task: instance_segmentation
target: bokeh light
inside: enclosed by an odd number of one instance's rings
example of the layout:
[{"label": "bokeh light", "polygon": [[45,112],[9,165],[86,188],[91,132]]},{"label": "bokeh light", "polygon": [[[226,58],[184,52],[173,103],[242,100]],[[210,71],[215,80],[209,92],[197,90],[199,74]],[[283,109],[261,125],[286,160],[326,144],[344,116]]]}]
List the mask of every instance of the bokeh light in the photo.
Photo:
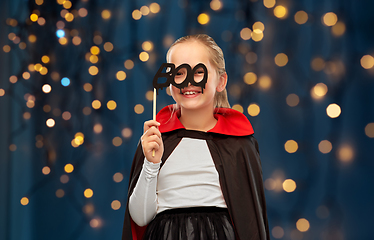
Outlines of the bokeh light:
[{"label": "bokeh light", "polygon": [[319,144],[318,147],[319,151],[324,154],[326,154],[330,152],[331,152],[332,148],[332,145],[330,141],[326,140],[322,140]]},{"label": "bokeh light", "polygon": [[364,69],[369,69],[373,68],[374,64],[374,57],[370,55],[364,55],[361,59],[360,61],[361,65]]},{"label": "bokeh light", "polygon": [[336,14],[332,12],[329,12],[325,14],[322,18],[322,22],[327,26],[332,26],[336,24],[338,20],[338,18]]},{"label": "bokeh light", "polygon": [[232,106],[232,110],[233,109],[242,113],[244,112],[244,111],[243,107],[239,104],[236,104]]},{"label": "bokeh light", "polygon": [[288,140],[285,144],[284,146],[285,150],[289,153],[295,153],[298,149],[298,145],[296,141],[292,140]]},{"label": "bokeh light", "polygon": [[210,19],[209,15],[205,13],[201,13],[198,17],[197,19],[198,21],[201,25],[205,25],[209,23]]},{"label": "bokeh light", "polygon": [[271,231],[272,236],[277,239],[279,239],[283,238],[284,234],[284,232],[283,228],[279,226],[275,226]]},{"label": "bokeh light", "polygon": [[290,179],[286,179],[283,183],[282,185],[284,190],[284,191],[289,193],[295,191],[296,187],[296,182],[294,180]]},{"label": "bokeh light", "polygon": [[297,229],[301,232],[305,232],[309,230],[310,226],[309,222],[308,220],[304,218],[300,218],[296,223],[296,225]]},{"label": "bokeh light", "polygon": [[93,195],[93,190],[89,188],[87,188],[86,190],[85,188],[84,195],[86,198],[91,198]]},{"label": "bokeh light", "polygon": [[334,103],[335,104],[330,104],[326,109],[326,111],[327,115],[331,118],[335,118],[339,117],[341,113],[341,109],[340,106]]},{"label": "bokeh light", "polygon": [[298,11],[294,16],[295,22],[301,25],[301,24],[305,24],[308,20],[308,14],[304,11]]},{"label": "bokeh light", "polygon": [[113,210],[117,210],[121,208],[121,204],[120,201],[116,200],[114,200],[113,202],[112,200],[111,207]]},{"label": "bokeh light", "polygon": [[121,182],[122,180],[123,182],[123,178],[124,178],[122,173],[118,172],[114,174],[113,177],[113,181],[117,183]]},{"label": "bokeh light", "polygon": [[74,166],[73,165],[69,163],[70,164],[66,164],[64,168],[64,170],[66,173],[70,173],[73,172],[74,168]]},{"label": "bokeh light", "polygon": [[286,99],[287,104],[291,107],[294,107],[298,105],[300,101],[299,96],[293,93],[291,94],[289,94]]},{"label": "bokeh light", "polygon": [[110,110],[115,110],[117,107],[117,103],[113,100],[111,100],[107,102],[107,108]]},{"label": "bokeh light", "polygon": [[29,199],[27,197],[23,197],[20,201],[21,204],[24,205],[24,206],[29,204]]},{"label": "bokeh light", "polygon": [[134,109],[135,113],[140,114],[142,114],[144,111],[144,106],[142,104],[138,104],[136,105],[135,105]]},{"label": "bokeh light", "polygon": [[279,5],[275,7],[274,10],[274,14],[277,18],[284,19],[286,18],[288,14],[288,10],[285,6]]},{"label": "bokeh light", "polygon": [[[374,123],[370,123],[366,125],[365,130],[365,134],[370,138],[374,138]],[[1,97],[1,92],[0,95]]]},{"label": "bokeh light", "polygon": [[250,85],[254,84],[257,80],[257,75],[255,73],[251,72],[247,72],[244,76],[244,82],[249,85]]},{"label": "bokeh light", "polygon": [[249,105],[247,109],[248,114],[253,117],[256,116],[258,116],[260,112],[260,107],[255,103],[253,103]]},{"label": "bokeh light", "polygon": [[354,157],[354,152],[353,147],[347,144],[344,144],[338,148],[337,152],[337,156],[340,161],[347,163],[352,161]]}]

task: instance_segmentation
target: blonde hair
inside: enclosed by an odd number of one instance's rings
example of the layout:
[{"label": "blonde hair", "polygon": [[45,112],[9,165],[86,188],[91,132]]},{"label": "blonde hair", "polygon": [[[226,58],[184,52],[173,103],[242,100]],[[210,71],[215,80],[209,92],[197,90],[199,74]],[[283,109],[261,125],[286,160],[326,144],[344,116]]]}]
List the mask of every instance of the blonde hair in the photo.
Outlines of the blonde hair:
[{"label": "blonde hair", "polygon": [[[180,43],[183,43],[189,41],[197,41],[205,45],[210,55],[210,62],[216,69],[219,77],[226,73],[224,55],[222,50],[213,39],[209,36],[205,34],[198,34],[194,35],[190,35],[182,37],[176,40],[170,47],[166,55],[168,63],[170,58],[169,55],[172,47]],[[227,92],[226,88],[220,92],[216,92],[214,98],[214,108],[230,108],[230,105],[228,101]]]}]

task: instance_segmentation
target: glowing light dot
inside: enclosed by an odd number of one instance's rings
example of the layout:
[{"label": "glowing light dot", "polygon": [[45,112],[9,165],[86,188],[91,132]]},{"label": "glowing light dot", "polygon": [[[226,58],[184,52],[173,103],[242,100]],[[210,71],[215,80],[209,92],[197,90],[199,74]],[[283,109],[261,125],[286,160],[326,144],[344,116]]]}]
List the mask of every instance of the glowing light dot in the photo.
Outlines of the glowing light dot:
[{"label": "glowing light dot", "polygon": [[274,8],[274,14],[277,18],[284,19],[287,17],[288,13],[288,9],[285,7],[281,5],[278,5],[278,6]]},{"label": "glowing light dot", "polygon": [[298,149],[298,145],[296,141],[292,140],[288,140],[285,144],[284,146],[285,150],[289,153],[295,153]]},{"label": "glowing light dot", "polygon": [[282,185],[284,190],[285,191],[289,193],[295,191],[296,188],[296,184],[294,180],[290,179],[286,179],[283,183]]},{"label": "glowing light dot", "polygon": [[295,22],[301,25],[301,24],[305,24],[307,22],[308,18],[308,14],[304,11],[298,11],[294,16],[294,18]]},{"label": "glowing light dot", "polygon": [[307,220],[308,219],[303,218],[299,219],[296,223],[296,228],[301,232],[305,232],[309,230],[310,226],[309,221]]},{"label": "glowing light dot", "polygon": [[52,89],[50,85],[48,84],[44,84],[42,87],[42,91],[45,93],[50,93]]},{"label": "glowing light dot", "polygon": [[252,30],[248,28],[244,28],[240,31],[240,35],[243,40],[249,40],[252,36]]},{"label": "glowing light dot", "polygon": [[120,209],[121,205],[120,201],[116,200],[114,200],[113,202],[112,200],[111,206],[113,210],[117,210]]},{"label": "glowing light dot", "polygon": [[92,189],[88,188],[84,191],[84,196],[87,198],[91,198],[93,196],[93,192]]},{"label": "glowing light dot", "polygon": [[122,181],[123,179],[124,178],[122,173],[118,172],[114,174],[113,177],[113,181],[118,183]]},{"label": "glowing light dot", "polygon": [[65,193],[63,189],[58,189],[55,194],[57,196],[55,197],[62,198],[65,194]]},{"label": "glowing light dot", "polygon": [[298,95],[294,94],[289,94],[286,99],[287,104],[291,107],[294,107],[298,105],[300,100],[299,99]]},{"label": "glowing light dot", "polygon": [[116,75],[116,78],[120,81],[122,81],[126,79],[126,73],[123,71],[118,71]]},{"label": "glowing light dot", "polygon": [[68,41],[67,38],[63,37],[60,37],[62,38],[58,38],[60,39],[58,40],[61,45],[66,45]]},{"label": "glowing light dot", "polygon": [[38,19],[39,18],[37,14],[34,13],[30,15],[30,20],[34,22],[36,22]]},{"label": "glowing light dot", "polygon": [[265,29],[265,27],[263,23],[259,21],[257,22],[255,22],[252,27],[253,31],[259,32],[257,31],[263,32]]},{"label": "glowing light dot", "polygon": [[4,96],[5,94],[5,90],[1,88],[0,89],[0,97]]},{"label": "glowing light dot", "polygon": [[48,175],[51,171],[51,170],[48,166],[44,166],[46,167],[43,167],[42,172],[44,175]]},{"label": "glowing light dot", "polygon": [[329,12],[325,14],[322,18],[322,22],[327,26],[332,26],[336,24],[338,20],[338,18],[336,14],[332,12]]},{"label": "glowing light dot", "polygon": [[26,205],[28,205],[29,201],[30,200],[26,197],[23,197],[20,201],[21,204],[25,206]]},{"label": "glowing light dot", "polygon": [[244,111],[243,107],[239,104],[236,104],[232,106],[232,110],[233,109],[242,113],[244,112]]},{"label": "glowing light dot", "polygon": [[69,182],[69,176],[65,174],[63,174],[62,176],[61,174],[60,181],[61,183],[65,184]]},{"label": "glowing light dot", "polygon": [[143,41],[142,47],[144,51],[149,51],[153,50],[153,43],[150,41],[145,41],[144,43]]},{"label": "glowing light dot", "polygon": [[72,22],[74,19],[74,15],[73,14],[68,12],[69,13],[66,13],[64,17],[67,22]]},{"label": "glowing light dot", "polygon": [[72,3],[69,1],[64,1],[63,6],[65,9],[70,9],[72,7]]},{"label": "glowing light dot", "polygon": [[272,83],[272,81],[270,77],[266,75],[262,76],[259,79],[259,87],[263,90],[267,90],[271,87]]},{"label": "glowing light dot", "polygon": [[149,7],[151,12],[154,13],[158,13],[160,10],[160,5],[157,3],[153,3],[149,5],[151,6]]},{"label": "glowing light dot", "polygon": [[123,142],[121,138],[119,137],[115,137],[114,139],[113,137],[112,144],[117,147],[123,144],[121,143]]},{"label": "glowing light dot", "polygon": [[311,90],[311,96],[315,99],[320,99],[324,97],[328,91],[328,87],[323,83],[319,83],[315,85]]},{"label": "glowing light dot", "polygon": [[101,102],[98,100],[94,100],[92,103],[92,108],[97,109],[99,109],[101,106]]},{"label": "glowing light dot", "polygon": [[247,111],[249,115],[254,117],[255,116],[259,115],[260,111],[260,107],[257,104],[253,103],[254,104],[250,104],[247,109]]},{"label": "glowing light dot", "polygon": [[51,128],[52,126],[53,128],[55,124],[55,120],[51,118],[46,121],[46,125]]},{"label": "glowing light dot", "polygon": [[318,146],[320,152],[324,154],[326,154],[330,152],[331,152],[332,148],[332,146],[331,142],[327,140],[324,140],[320,142]]},{"label": "glowing light dot", "polygon": [[99,71],[99,69],[95,66],[91,66],[88,70],[89,74],[92,75],[97,75]]},{"label": "glowing light dot", "polygon": [[59,38],[61,38],[65,36],[65,31],[61,29],[60,29],[56,31],[56,36]]},{"label": "glowing light dot", "polygon": [[97,228],[101,226],[101,221],[98,219],[92,219],[90,222],[90,226],[93,228]]},{"label": "glowing light dot", "polygon": [[3,47],[3,51],[7,53],[10,52],[11,48],[9,45],[4,45]]},{"label": "glowing light dot", "polygon": [[31,117],[31,113],[30,112],[26,112],[23,114],[23,118],[26,120],[30,119]]},{"label": "glowing light dot", "polygon": [[341,114],[341,110],[340,106],[334,103],[335,104],[330,104],[326,109],[326,111],[327,115],[331,118],[336,118]]},{"label": "glowing light dot", "polygon": [[337,152],[337,156],[340,161],[345,162],[349,162],[353,160],[354,154],[353,148],[349,145],[345,144],[341,146],[340,146]]},{"label": "glowing light dot", "polygon": [[[365,130],[365,134],[370,138],[374,138],[374,123],[370,123],[366,125]],[[0,97],[1,95],[1,88],[0,90]]]},{"label": "glowing light dot", "polygon": [[148,6],[142,6],[140,9],[140,13],[141,11],[142,15],[147,16],[150,12],[150,10]]},{"label": "glowing light dot", "polygon": [[80,8],[78,11],[78,15],[81,17],[86,17],[88,13],[87,9],[83,8]]},{"label": "glowing light dot", "polygon": [[13,152],[17,150],[17,146],[14,144],[12,144],[9,146],[9,150]]},{"label": "glowing light dot", "polygon": [[209,15],[205,13],[201,13],[198,17],[197,19],[200,24],[202,25],[206,25],[210,20],[210,19]]},{"label": "glowing light dot", "polygon": [[280,54],[277,54],[275,58],[274,57],[275,63],[276,65],[280,67],[281,67],[285,66],[288,62],[288,57],[287,55],[283,53],[278,53]]},{"label": "glowing light dot", "polygon": [[346,26],[343,22],[339,21],[340,22],[337,22],[334,26],[333,25],[331,30],[333,35],[337,37],[338,37],[342,36],[345,32],[346,30]]},{"label": "glowing light dot", "polygon": [[131,60],[127,60],[124,62],[124,66],[125,68],[130,70],[131,69],[134,67],[134,62]]},{"label": "glowing light dot", "polygon": [[70,79],[66,77],[65,77],[61,79],[61,84],[65,87],[69,86],[70,84]]},{"label": "glowing light dot", "polygon": [[144,106],[140,104],[137,104],[134,108],[135,113],[140,114],[142,114],[144,111]]},{"label": "glowing light dot", "polygon": [[215,11],[217,11],[221,9],[222,7],[222,2],[219,0],[212,0],[210,3],[210,8]]},{"label": "glowing light dot", "polygon": [[44,1],[42,0],[35,0],[35,3],[38,5],[42,5]]},{"label": "glowing light dot", "polygon": [[116,102],[112,100],[111,100],[107,102],[107,108],[110,110],[115,110],[117,106]]},{"label": "glowing light dot", "polygon": [[275,226],[272,230],[273,231],[271,231],[274,238],[279,239],[283,238],[284,234],[284,232],[283,228],[279,226]]},{"label": "glowing light dot", "polygon": [[102,132],[103,128],[103,126],[99,123],[98,123],[94,125],[93,129],[96,134],[98,134]]},{"label": "glowing light dot", "polygon": [[264,36],[263,32],[259,31],[253,31],[251,34],[252,40],[256,42],[258,42],[262,40]]},{"label": "glowing light dot", "polygon": [[82,40],[81,39],[79,36],[74,36],[72,40],[72,43],[77,46],[78,45],[80,45]]},{"label": "glowing light dot", "polygon": [[94,55],[92,55],[89,57],[89,61],[94,64],[98,62],[99,59],[98,56]]},{"label": "glowing light dot", "polygon": [[273,8],[275,6],[276,2],[276,0],[263,0],[263,3],[266,8]]},{"label": "glowing light dot", "polygon": [[100,51],[99,47],[95,46],[92,46],[90,49],[91,54],[96,55],[97,55],[101,52]]},{"label": "glowing light dot", "polygon": [[9,78],[10,83],[14,83],[13,84],[17,82],[18,80],[17,76],[13,75],[9,77]]},{"label": "glowing light dot", "polygon": [[92,91],[93,87],[90,83],[86,83],[83,85],[83,89],[87,92],[88,92]]},{"label": "glowing light dot", "polygon": [[64,168],[64,170],[66,173],[70,173],[73,172],[74,168],[74,166],[73,165],[69,163],[70,164],[66,164]]},{"label": "glowing light dot", "polygon": [[125,138],[130,138],[132,135],[132,130],[129,128],[124,128],[121,132],[122,136]]},{"label": "glowing light dot", "polygon": [[370,55],[364,55],[361,59],[360,61],[361,65],[364,69],[368,69],[373,68],[374,64],[374,57]]},{"label": "glowing light dot", "polygon": [[67,111],[66,111],[62,113],[62,118],[67,121],[68,120],[71,118],[71,113]]},{"label": "glowing light dot", "polygon": [[50,62],[50,58],[46,55],[44,55],[41,59],[43,63],[47,64],[48,63]]},{"label": "glowing light dot", "polygon": [[111,18],[111,12],[108,10],[103,10],[101,13],[102,18],[106,20]]},{"label": "glowing light dot", "polygon": [[36,42],[37,38],[35,35],[29,35],[28,40],[31,44],[32,43]]},{"label": "glowing light dot", "polygon": [[146,52],[141,52],[139,55],[139,59],[143,62],[145,62],[149,60],[149,54]]},{"label": "glowing light dot", "polygon": [[106,42],[103,47],[104,47],[104,50],[108,52],[111,52],[112,51],[114,47],[112,43],[110,42]]},{"label": "glowing light dot", "polygon": [[251,72],[247,72],[244,76],[244,82],[249,85],[250,85],[254,84],[257,80],[257,75],[255,73]]},{"label": "glowing light dot", "polygon": [[133,19],[138,20],[142,17],[142,13],[137,9],[133,11],[132,14]]},{"label": "glowing light dot", "polygon": [[146,94],[146,98],[148,101],[152,101],[153,99],[153,91],[147,91]]}]

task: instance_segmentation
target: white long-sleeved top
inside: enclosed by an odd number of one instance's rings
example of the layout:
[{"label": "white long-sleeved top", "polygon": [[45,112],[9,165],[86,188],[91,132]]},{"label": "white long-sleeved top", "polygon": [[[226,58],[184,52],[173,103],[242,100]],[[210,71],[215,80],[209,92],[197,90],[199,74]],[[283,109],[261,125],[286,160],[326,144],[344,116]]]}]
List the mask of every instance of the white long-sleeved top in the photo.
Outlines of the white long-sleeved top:
[{"label": "white long-sleeved top", "polygon": [[184,137],[171,154],[163,166],[160,171],[160,163],[156,164],[152,163],[145,159],[138,181],[129,200],[129,211],[132,218],[135,223],[140,226],[146,226],[157,214],[167,209],[193,207],[212,206],[227,208],[219,183],[219,177],[212,158],[205,140],[195,139]]}]

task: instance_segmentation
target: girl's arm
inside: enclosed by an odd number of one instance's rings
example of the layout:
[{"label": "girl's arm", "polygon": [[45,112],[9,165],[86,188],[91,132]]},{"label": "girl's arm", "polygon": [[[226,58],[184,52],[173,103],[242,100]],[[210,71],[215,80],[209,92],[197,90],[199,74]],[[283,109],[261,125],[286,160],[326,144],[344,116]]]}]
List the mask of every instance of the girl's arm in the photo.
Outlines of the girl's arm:
[{"label": "girl's arm", "polygon": [[156,128],[161,124],[154,120],[144,122],[144,133],[141,138],[141,143],[143,151],[145,157],[142,170],[137,183],[132,194],[131,195],[129,201],[129,211],[132,218],[135,223],[140,226],[145,226],[152,220],[157,213],[157,197],[156,193],[157,177],[159,170],[164,149],[160,131]]},{"label": "girl's arm", "polygon": [[139,226],[145,226],[154,218],[157,213],[157,194],[156,196],[157,177],[160,166],[160,162],[155,164],[155,163],[150,162],[146,159],[144,159],[144,164],[137,183],[132,194],[131,195],[129,201],[129,210],[131,217],[135,223]]}]

